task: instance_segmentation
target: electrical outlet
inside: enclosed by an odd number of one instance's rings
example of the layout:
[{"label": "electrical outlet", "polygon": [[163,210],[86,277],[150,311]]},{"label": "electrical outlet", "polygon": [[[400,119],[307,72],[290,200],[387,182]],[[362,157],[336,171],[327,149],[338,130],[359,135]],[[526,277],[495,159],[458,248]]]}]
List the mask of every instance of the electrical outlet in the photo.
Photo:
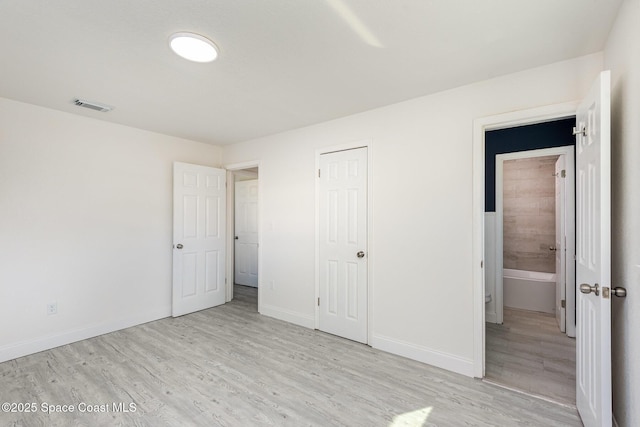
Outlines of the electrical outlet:
[{"label": "electrical outlet", "polygon": [[48,303],[46,307],[47,315],[52,315],[57,314],[57,302],[50,302],[52,303]]}]

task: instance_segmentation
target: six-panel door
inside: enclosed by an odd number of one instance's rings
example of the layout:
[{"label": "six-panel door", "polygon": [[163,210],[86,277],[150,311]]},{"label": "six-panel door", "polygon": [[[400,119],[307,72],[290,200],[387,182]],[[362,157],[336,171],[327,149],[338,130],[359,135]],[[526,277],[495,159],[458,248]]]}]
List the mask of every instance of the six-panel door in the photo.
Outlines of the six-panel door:
[{"label": "six-panel door", "polygon": [[367,343],[367,148],[354,149],[324,154],[320,155],[319,214],[319,329],[355,341]]},{"label": "six-panel door", "polygon": [[175,317],[225,303],[225,245],[226,215],[226,170],[176,162],[174,166],[173,282],[172,314]]}]

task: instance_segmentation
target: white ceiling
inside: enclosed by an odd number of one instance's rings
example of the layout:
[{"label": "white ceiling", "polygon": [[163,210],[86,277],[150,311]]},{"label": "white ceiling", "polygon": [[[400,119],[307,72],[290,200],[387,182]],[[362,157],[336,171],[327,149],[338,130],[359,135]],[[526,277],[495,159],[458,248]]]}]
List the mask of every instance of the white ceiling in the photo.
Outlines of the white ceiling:
[{"label": "white ceiling", "polygon": [[[212,144],[228,144],[313,124],[516,71],[601,51],[621,0],[219,0],[1,0],[0,5],[0,96],[7,98]],[[217,61],[207,64],[190,63],[176,56],[168,47],[168,36],[177,31],[197,32],[211,38],[221,50]],[[114,106],[113,112],[101,113],[74,106],[72,100],[77,97]]]}]

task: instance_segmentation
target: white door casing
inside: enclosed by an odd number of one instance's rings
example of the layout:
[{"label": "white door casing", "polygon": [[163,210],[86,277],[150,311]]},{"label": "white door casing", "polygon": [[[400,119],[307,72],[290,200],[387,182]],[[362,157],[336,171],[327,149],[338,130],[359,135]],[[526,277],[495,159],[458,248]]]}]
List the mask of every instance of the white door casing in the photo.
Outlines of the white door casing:
[{"label": "white door casing", "polygon": [[485,337],[485,300],[486,290],[484,281],[485,277],[483,265],[487,262],[485,251],[484,227],[485,217],[485,133],[490,130],[499,129],[537,123],[574,116],[578,105],[576,102],[568,102],[484,117],[475,119],[473,123],[473,148],[472,152],[473,162],[473,197],[472,210],[473,214],[472,235],[473,271],[472,277],[473,283],[473,301],[474,311],[473,334],[474,338],[473,347],[473,362],[472,375],[477,378],[483,378],[485,373],[485,352],[486,346]]},{"label": "white door casing", "polygon": [[611,285],[611,236],[610,149],[610,71],[604,71],[599,76],[588,95],[577,109],[576,128],[579,132],[576,141],[577,174],[576,178],[577,236],[576,280],[579,288],[582,284],[598,288],[598,292],[584,293],[577,291],[576,379],[577,407],[585,427],[612,426],[611,377],[611,302],[609,292]]},{"label": "white door casing", "polygon": [[[558,310],[562,309],[561,301],[565,299],[565,305],[561,319],[562,323],[561,330],[571,337],[575,337],[576,332],[575,301],[575,237],[576,233],[575,214],[575,166],[574,147],[570,147],[567,152],[559,157],[562,166],[556,165],[557,181],[561,188],[556,187],[557,191],[563,194],[556,194],[556,249],[556,277],[557,283],[560,287],[557,296],[556,303]],[[562,178],[562,170],[566,171]]]},{"label": "white door casing", "polygon": [[566,175],[564,179],[564,237],[563,241],[564,247],[564,261],[565,295],[566,304],[565,313],[566,336],[575,337],[576,333],[576,304],[575,271],[576,225],[575,218],[576,214],[575,201],[575,176],[576,172],[575,159],[575,147],[570,147],[569,151],[564,155]]},{"label": "white door casing", "polygon": [[367,147],[328,153],[320,155],[319,198],[319,246],[318,267],[319,271],[318,328],[323,331],[363,343],[367,343],[368,304],[367,251],[368,247],[367,236]]},{"label": "white door casing", "polygon": [[566,276],[565,272],[566,268],[565,222],[565,203],[566,159],[566,155],[560,155],[557,160],[555,166],[555,260],[556,286],[556,319],[562,333],[566,331]]},{"label": "white door casing", "polygon": [[225,271],[226,261],[225,257],[226,209],[226,170],[184,163],[174,162],[173,219],[173,276],[172,315],[176,317],[225,303]]},{"label": "white door casing", "polygon": [[258,179],[235,182],[235,269],[234,280],[237,284],[254,287],[258,287]]}]

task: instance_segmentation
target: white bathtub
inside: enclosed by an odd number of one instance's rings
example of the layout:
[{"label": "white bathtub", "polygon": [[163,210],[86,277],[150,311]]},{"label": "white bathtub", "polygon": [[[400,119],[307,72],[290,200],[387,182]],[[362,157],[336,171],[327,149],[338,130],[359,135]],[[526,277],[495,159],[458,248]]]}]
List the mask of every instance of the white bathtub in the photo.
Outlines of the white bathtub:
[{"label": "white bathtub", "polygon": [[555,314],[556,296],[556,275],[552,273],[535,272],[510,269],[503,269],[503,299],[504,306],[514,308]]}]

